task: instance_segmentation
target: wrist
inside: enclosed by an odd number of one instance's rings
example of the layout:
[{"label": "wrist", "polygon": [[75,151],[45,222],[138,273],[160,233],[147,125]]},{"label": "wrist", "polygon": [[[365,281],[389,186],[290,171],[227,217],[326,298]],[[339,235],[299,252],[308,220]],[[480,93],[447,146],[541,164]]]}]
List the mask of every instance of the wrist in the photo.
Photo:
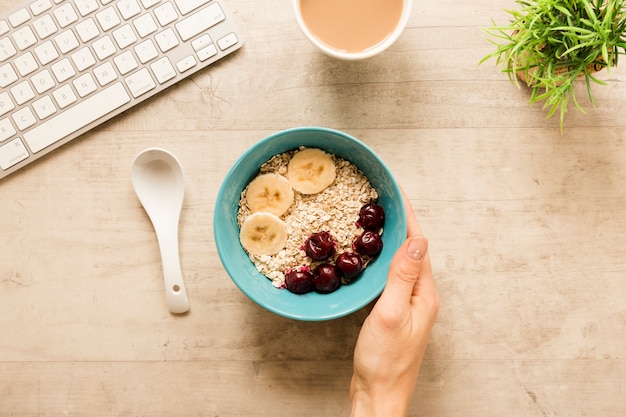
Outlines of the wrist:
[{"label": "wrist", "polygon": [[382,392],[375,393],[357,390],[351,395],[352,408],[350,416],[353,417],[406,417],[408,410],[408,403],[411,398],[398,398],[393,392],[381,393]]}]

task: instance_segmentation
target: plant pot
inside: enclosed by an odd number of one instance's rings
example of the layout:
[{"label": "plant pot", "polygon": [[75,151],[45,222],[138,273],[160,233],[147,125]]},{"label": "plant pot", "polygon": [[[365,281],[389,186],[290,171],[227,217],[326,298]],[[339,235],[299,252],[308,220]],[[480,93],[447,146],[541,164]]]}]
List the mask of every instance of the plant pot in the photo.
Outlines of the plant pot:
[{"label": "plant pot", "polygon": [[[532,68],[527,71],[521,70],[516,72],[516,75],[519,80],[525,82],[530,86],[535,83],[528,83],[526,75],[527,73],[531,75],[535,73],[537,70],[536,68]],[[587,73],[595,73],[600,71],[606,67],[605,65],[595,62],[594,63],[587,65]],[[566,66],[557,66],[555,69],[554,74],[558,76],[569,71],[569,68]],[[578,80],[585,77],[585,72],[580,72],[577,76]],[[597,59],[603,61],[602,56]],[[610,66],[614,66],[613,64]],[[530,78],[532,79],[532,75]]]},{"label": "plant pot", "polygon": [[[582,71],[578,74],[577,79],[585,78],[585,74],[588,73],[592,74],[600,71],[606,67],[605,61],[603,57],[599,55],[596,60],[597,61],[587,65],[587,72]],[[527,71],[523,70],[516,71],[516,75],[519,80],[527,83],[527,85],[532,86],[536,83],[530,82],[527,80],[526,73],[530,74],[532,80],[532,76],[537,70],[536,68],[532,68]],[[556,66],[555,68],[554,75],[558,76],[569,71],[570,67],[563,65],[561,66]],[[615,66],[615,59],[614,59],[610,66]],[[512,32],[512,36],[518,33],[520,33],[517,31]]]}]

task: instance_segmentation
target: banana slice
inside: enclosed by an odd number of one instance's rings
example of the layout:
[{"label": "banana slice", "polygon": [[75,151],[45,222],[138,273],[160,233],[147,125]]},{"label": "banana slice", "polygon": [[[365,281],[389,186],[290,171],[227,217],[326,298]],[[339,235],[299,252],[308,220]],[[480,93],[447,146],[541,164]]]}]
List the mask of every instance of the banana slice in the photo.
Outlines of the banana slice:
[{"label": "banana slice", "polygon": [[249,183],[246,193],[246,200],[251,213],[260,212],[268,212],[280,217],[283,214],[289,209],[294,199],[294,193],[290,183],[284,176],[273,173],[258,175],[254,180]]},{"label": "banana slice", "polygon": [[304,194],[314,194],[320,192],[331,184],[334,180],[336,175],[334,162],[331,156],[320,149],[314,148],[306,148],[296,153],[289,162],[287,170],[287,178],[295,190]]},{"label": "banana slice", "polygon": [[277,253],[285,247],[287,239],[287,231],[285,223],[278,217],[273,214],[266,212],[258,212],[252,214],[246,218],[241,227],[240,232],[240,241],[245,250],[252,255],[272,255]]}]

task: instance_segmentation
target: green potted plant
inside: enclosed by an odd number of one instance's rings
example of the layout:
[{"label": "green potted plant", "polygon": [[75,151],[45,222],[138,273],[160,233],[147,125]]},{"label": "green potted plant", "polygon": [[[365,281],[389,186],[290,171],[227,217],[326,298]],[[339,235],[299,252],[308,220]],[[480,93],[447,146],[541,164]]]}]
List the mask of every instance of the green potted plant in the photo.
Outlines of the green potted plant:
[{"label": "green potted plant", "polygon": [[585,112],[575,97],[574,88],[576,80],[584,79],[591,104],[595,105],[592,90],[592,83],[606,84],[592,75],[597,71],[617,65],[619,55],[626,52],[626,40],[623,35],[626,28],[626,12],[624,0],[515,0],[520,10],[505,10],[511,17],[509,24],[492,26],[484,29],[490,42],[496,46],[496,50],[483,58],[481,63],[491,58],[496,58],[496,65],[503,65],[502,71],[508,73],[510,79],[519,87],[519,79],[533,89],[529,103],[544,101],[544,109],[548,109],[548,119],[559,109],[561,131],[568,104],[571,100],[580,111]]}]

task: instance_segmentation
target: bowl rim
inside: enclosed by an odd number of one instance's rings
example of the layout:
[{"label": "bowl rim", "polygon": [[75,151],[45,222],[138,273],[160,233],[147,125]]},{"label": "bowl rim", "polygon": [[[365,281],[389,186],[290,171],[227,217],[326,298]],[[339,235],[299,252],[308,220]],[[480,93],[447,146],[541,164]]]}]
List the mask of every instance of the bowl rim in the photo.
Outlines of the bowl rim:
[{"label": "bowl rim", "polygon": [[[256,142],[240,155],[225,175],[217,195],[214,213],[214,238],[220,260],[231,281],[251,300],[259,306],[280,316],[301,321],[323,321],[335,319],[351,314],[366,306],[378,297],[386,284],[386,275],[378,285],[372,288],[368,295],[342,309],[335,309],[328,313],[306,314],[302,312],[295,313],[267,303],[263,298],[246,286],[242,280],[238,278],[230,263],[225,260],[227,249],[219,236],[227,227],[222,223],[228,223],[219,218],[226,189],[233,186],[227,181],[241,166],[244,161],[268,143],[284,136],[296,133],[311,132],[326,134],[339,137],[352,143],[361,148],[375,160],[389,177],[392,190],[390,194],[401,196],[402,192],[390,169],[370,147],[360,140],[347,133],[332,128],[312,126],[302,126],[281,130],[273,133]],[[399,212],[398,225],[406,234],[407,224],[405,205],[401,204],[398,208]],[[269,291],[286,291],[273,286],[270,280],[265,277],[270,286]],[[332,294],[325,294],[324,297],[332,296]],[[250,265],[256,270],[251,260]],[[302,295],[298,297],[305,297],[308,295]],[[392,249],[397,251],[397,246]],[[241,251],[246,254],[242,247]],[[286,148],[283,152],[290,150]]]}]

